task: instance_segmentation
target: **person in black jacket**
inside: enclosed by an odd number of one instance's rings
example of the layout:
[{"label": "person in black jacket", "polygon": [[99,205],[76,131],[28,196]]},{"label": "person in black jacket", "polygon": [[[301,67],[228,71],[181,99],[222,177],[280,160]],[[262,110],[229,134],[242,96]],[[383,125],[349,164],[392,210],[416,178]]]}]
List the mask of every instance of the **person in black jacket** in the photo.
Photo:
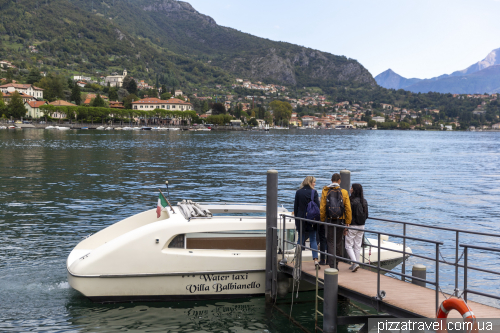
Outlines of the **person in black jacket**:
[{"label": "person in black jacket", "polygon": [[[365,221],[368,217],[368,206],[367,202],[364,198],[362,185],[354,183],[350,190],[351,194],[350,199],[352,214],[352,221],[350,227],[352,228],[356,228],[357,230],[352,229],[346,230],[345,239],[345,244],[346,250],[351,260],[360,262],[360,252],[364,231]],[[353,263],[350,269],[355,273],[358,269],[360,264]]]},{"label": "person in black jacket", "polygon": [[[307,218],[306,213],[307,207],[312,197],[319,209],[319,199],[318,192],[314,189],[316,182],[315,176],[307,176],[302,183],[299,190],[296,191],[294,206],[294,216],[302,218]],[[304,245],[307,238],[309,238],[310,242],[310,248],[318,250],[316,238],[317,224],[308,222],[302,222],[302,236],[301,238],[300,221],[296,219],[295,222],[299,241],[296,243]],[[318,252],[313,250],[312,255],[316,265],[318,263]]]}]

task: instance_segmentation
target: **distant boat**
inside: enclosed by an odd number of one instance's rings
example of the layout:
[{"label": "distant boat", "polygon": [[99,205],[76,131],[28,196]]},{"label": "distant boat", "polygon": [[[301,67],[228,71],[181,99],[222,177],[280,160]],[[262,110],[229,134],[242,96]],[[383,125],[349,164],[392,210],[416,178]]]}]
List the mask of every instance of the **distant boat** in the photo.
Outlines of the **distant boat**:
[{"label": "distant boat", "polygon": [[140,129],[145,130],[152,130],[152,128],[150,127],[143,127]]},{"label": "distant boat", "polygon": [[118,128],[114,128],[114,130],[122,130],[122,128],[120,127],[116,127]]},{"label": "distant boat", "polygon": [[133,128],[131,127],[124,127],[123,130],[133,130]]},{"label": "distant boat", "polygon": [[53,126],[48,126],[44,129],[57,129],[57,127]]},{"label": "distant boat", "polygon": [[95,129],[97,130],[105,130],[105,127],[104,126],[100,126]]},{"label": "distant boat", "polygon": [[113,130],[113,128],[112,127],[109,127],[105,128],[105,130]]},{"label": "distant boat", "polygon": [[269,131],[270,129],[268,124],[266,124],[264,128],[265,131]]},{"label": "distant boat", "polygon": [[55,127],[59,130],[68,130],[71,128],[69,127],[56,126],[58,127]]},{"label": "distant boat", "polygon": [[0,129],[7,129],[7,127],[5,126],[0,126]]},{"label": "distant boat", "polygon": [[173,127],[174,128],[168,128],[169,131],[179,131],[180,129],[181,128],[177,128]]},{"label": "distant boat", "polygon": [[90,128],[86,127],[83,127],[79,129],[83,130],[87,130]]}]

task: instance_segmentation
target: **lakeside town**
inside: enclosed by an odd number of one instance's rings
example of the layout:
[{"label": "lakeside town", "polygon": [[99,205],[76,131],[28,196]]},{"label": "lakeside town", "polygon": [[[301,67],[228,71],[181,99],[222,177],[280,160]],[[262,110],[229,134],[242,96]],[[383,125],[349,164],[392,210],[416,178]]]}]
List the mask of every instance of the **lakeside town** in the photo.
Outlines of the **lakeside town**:
[{"label": "lakeside town", "polygon": [[[167,87],[130,76],[126,69],[121,73],[113,72],[108,75],[93,76],[86,74],[74,75],[64,80],[57,75],[32,69],[24,83],[14,80],[12,74],[17,68],[13,63],[5,60],[0,62],[0,68],[4,77],[0,78],[0,114],[3,121],[21,120],[34,122],[41,121],[71,121],[112,123],[118,121],[128,121],[140,124],[177,125],[208,124],[264,128],[265,126],[346,129],[354,128],[375,129],[434,130],[499,130],[500,126],[498,115],[491,119],[486,119],[489,106],[498,103],[496,94],[454,94],[453,99],[473,101],[477,105],[471,115],[481,121],[464,128],[457,117],[447,117],[441,108],[405,108],[396,104],[356,101],[350,100],[334,101],[318,88],[291,89],[286,86],[238,78],[229,86],[218,85],[201,87],[189,87],[184,91],[178,87]],[[67,87],[59,87],[59,93],[54,94],[54,85],[61,84],[61,80]],[[100,108],[98,114],[92,115],[88,107]],[[186,116],[180,116],[174,112],[193,112]],[[85,112],[78,112],[82,107],[86,107]],[[76,111],[67,111],[74,106]]]}]

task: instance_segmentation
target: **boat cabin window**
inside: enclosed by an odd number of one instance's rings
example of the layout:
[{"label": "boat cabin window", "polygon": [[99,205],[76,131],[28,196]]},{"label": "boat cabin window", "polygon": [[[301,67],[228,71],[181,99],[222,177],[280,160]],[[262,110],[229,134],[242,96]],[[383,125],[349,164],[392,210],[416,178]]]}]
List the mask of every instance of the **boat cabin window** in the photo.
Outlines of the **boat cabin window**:
[{"label": "boat cabin window", "polygon": [[235,250],[266,250],[266,237],[265,230],[242,230],[240,231],[214,232],[194,233],[186,234],[186,249],[202,249]]},{"label": "boat cabin window", "polygon": [[180,235],[175,236],[171,242],[169,243],[168,248],[180,248],[184,249],[185,247],[185,236],[184,234],[180,234]]}]

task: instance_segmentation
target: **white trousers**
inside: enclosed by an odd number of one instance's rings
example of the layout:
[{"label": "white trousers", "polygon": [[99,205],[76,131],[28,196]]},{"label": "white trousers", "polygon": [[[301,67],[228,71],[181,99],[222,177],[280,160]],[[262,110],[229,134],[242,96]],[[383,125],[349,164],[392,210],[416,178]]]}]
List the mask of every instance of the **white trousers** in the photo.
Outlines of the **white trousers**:
[{"label": "white trousers", "polygon": [[350,227],[358,229],[358,230],[349,229],[347,234],[345,237],[345,244],[346,250],[351,260],[359,262],[361,247],[364,231],[364,225],[353,225]]}]

